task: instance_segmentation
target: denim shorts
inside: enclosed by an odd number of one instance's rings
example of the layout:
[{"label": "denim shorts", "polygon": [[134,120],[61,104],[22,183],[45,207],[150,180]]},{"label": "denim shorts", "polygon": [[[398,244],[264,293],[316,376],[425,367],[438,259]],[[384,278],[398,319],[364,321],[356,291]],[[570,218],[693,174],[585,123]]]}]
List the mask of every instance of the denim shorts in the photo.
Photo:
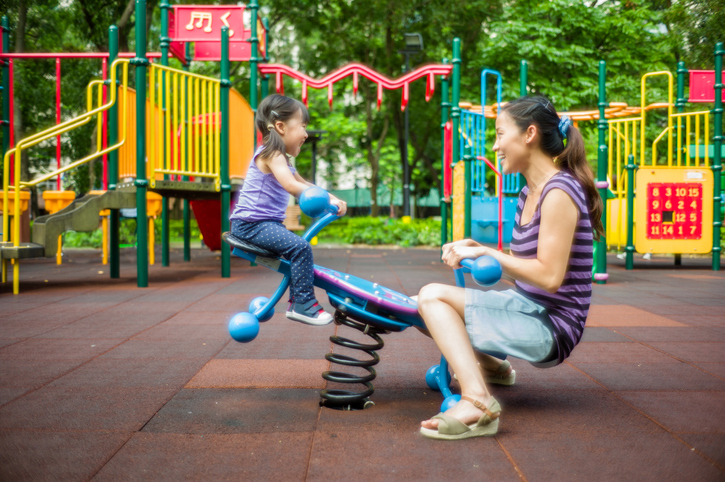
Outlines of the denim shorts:
[{"label": "denim shorts", "polygon": [[508,355],[534,363],[544,363],[556,357],[557,353],[552,324],[545,308],[512,289],[504,291],[484,291],[473,289],[465,289],[465,323],[468,335],[475,350],[503,359]]}]

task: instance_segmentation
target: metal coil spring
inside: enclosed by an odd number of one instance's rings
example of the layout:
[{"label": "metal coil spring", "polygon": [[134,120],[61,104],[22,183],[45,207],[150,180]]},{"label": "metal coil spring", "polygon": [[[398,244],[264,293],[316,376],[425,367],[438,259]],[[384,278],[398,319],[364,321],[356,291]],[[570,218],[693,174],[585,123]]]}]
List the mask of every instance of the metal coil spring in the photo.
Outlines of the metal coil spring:
[{"label": "metal coil spring", "polygon": [[339,336],[331,336],[330,340],[333,344],[351,349],[363,351],[372,357],[368,360],[360,360],[344,355],[333,353],[326,354],[324,358],[333,363],[345,366],[361,367],[368,371],[367,375],[361,376],[335,371],[324,371],[321,377],[331,382],[346,384],[364,384],[366,389],[362,392],[356,392],[345,390],[322,390],[320,394],[322,398],[321,405],[331,408],[343,410],[355,410],[367,408],[375,404],[368,398],[375,391],[371,382],[376,378],[376,372],[373,366],[379,363],[380,359],[375,350],[383,349],[384,343],[379,334],[387,332],[366,324],[348,319],[345,314],[335,311],[335,322],[355,329],[375,340],[376,344],[364,344]]}]

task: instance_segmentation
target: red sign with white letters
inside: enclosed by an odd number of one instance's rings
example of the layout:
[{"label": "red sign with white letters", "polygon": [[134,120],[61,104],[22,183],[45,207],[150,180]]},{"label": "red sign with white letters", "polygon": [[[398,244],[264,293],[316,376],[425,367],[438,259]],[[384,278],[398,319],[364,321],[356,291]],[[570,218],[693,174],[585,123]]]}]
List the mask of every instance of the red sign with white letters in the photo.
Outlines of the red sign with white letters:
[{"label": "red sign with white letters", "polygon": [[174,41],[212,41],[221,42],[221,28],[225,26],[229,27],[229,42],[240,42],[244,40],[243,6],[213,6],[173,5],[175,17],[173,36]]}]

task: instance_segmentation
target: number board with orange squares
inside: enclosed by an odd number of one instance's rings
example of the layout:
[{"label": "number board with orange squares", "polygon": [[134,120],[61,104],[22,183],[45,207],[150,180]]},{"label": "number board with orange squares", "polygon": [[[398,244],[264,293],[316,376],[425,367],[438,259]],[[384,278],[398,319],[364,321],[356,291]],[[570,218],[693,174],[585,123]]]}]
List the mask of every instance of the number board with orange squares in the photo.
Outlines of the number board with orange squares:
[{"label": "number board with orange squares", "polygon": [[640,253],[668,253],[672,254],[693,253],[707,254],[712,250],[713,208],[713,172],[709,169],[656,167],[654,168],[640,168],[636,174],[635,219],[634,234],[636,251]]},{"label": "number board with orange squares", "polygon": [[647,239],[702,239],[702,200],[703,189],[699,183],[648,183],[647,188]]}]

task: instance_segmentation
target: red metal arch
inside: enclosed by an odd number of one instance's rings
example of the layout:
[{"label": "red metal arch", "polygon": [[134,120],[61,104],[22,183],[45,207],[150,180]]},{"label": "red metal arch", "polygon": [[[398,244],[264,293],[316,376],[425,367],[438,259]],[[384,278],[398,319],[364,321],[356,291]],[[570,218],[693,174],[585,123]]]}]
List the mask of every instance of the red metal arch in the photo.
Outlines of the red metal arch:
[{"label": "red metal arch", "polygon": [[351,75],[353,79],[353,92],[357,94],[359,74],[377,84],[377,106],[379,110],[382,101],[383,89],[396,90],[402,87],[403,91],[401,106],[401,110],[405,110],[409,100],[409,84],[416,80],[427,76],[426,93],[426,102],[432,98],[435,88],[435,75],[441,75],[448,76],[452,70],[452,65],[434,64],[423,66],[396,79],[390,79],[384,75],[362,64],[356,63],[351,63],[336,70],[319,79],[314,79],[288,66],[280,64],[262,64],[258,67],[261,73],[276,76],[277,93],[284,94],[283,75],[286,75],[302,82],[302,99],[306,106],[308,99],[307,91],[308,87],[319,89],[328,87],[328,102],[331,109],[333,101],[333,84]]}]

